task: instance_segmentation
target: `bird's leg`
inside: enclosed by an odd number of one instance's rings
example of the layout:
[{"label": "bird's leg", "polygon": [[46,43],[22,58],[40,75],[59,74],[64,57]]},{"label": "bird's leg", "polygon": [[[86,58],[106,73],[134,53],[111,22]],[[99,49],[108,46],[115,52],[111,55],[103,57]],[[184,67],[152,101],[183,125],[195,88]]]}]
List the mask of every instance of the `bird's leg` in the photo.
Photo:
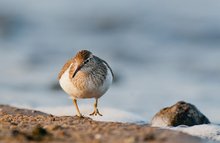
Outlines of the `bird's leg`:
[{"label": "bird's leg", "polygon": [[97,115],[102,116],[101,112],[100,114],[99,111],[97,108],[98,103],[98,99],[95,99],[94,107],[94,111],[90,114],[90,116],[95,115],[96,116]]},{"label": "bird's leg", "polygon": [[83,117],[82,114],[81,114],[77,104],[77,100],[75,99],[73,99],[73,102],[75,107],[77,111],[77,116],[79,117]]}]

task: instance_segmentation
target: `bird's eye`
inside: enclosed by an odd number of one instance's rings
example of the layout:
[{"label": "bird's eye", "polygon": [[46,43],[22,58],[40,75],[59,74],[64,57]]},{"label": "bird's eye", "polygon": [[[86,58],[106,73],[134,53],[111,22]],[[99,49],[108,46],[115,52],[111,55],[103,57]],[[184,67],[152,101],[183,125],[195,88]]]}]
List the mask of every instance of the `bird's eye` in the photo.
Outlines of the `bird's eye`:
[{"label": "bird's eye", "polygon": [[88,59],[84,61],[84,64],[88,63],[90,60],[91,59]]}]

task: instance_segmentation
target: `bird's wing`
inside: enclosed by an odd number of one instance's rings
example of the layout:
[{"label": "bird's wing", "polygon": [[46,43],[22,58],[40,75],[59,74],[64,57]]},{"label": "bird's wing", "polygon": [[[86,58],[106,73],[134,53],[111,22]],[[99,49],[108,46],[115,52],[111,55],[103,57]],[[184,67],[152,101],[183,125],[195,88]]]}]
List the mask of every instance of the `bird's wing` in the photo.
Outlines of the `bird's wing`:
[{"label": "bird's wing", "polygon": [[113,71],[106,61],[102,60],[103,63],[106,64],[106,65],[109,69],[112,75],[113,79],[113,81],[115,77]]},{"label": "bird's wing", "polygon": [[103,60],[98,57],[95,58],[97,58],[104,63],[107,67],[107,69],[108,67],[112,75],[114,81],[114,75],[113,71],[106,61]]}]

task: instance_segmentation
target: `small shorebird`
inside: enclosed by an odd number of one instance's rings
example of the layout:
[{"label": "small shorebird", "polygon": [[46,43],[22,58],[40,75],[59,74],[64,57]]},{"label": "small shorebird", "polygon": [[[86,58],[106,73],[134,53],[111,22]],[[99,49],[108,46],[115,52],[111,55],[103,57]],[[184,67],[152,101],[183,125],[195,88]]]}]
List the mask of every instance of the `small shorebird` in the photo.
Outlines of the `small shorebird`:
[{"label": "small shorebird", "polygon": [[97,107],[98,103],[98,99],[107,91],[111,84],[114,76],[112,70],[109,65],[105,61],[94,55],[89,51],[85,50],[82,50],[77,53],[73,58],[67,61],[61,70],[58,76],[59,82],[62,88],[66,93],[70,95],[77,111],[77,116],[82,117],[83,117],[78,107],[77,103],[77,99],[82,98],[95,98],[94,111],[89,115],[98,115],[102,116],[103,115],[99,113],[99,111]]}]

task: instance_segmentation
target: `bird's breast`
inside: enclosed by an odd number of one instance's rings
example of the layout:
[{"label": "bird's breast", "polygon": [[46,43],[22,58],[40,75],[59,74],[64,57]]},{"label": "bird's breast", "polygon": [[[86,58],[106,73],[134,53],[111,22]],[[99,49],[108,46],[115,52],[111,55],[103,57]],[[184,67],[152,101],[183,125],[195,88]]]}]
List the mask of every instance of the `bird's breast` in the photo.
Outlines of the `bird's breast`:
[{"label": "bird's breast", "polygon": [[71,65],[64,73],[61,77],[59,81],[61,86],[66,93],[72,96],[79,98],[94,98],[92,97],[98,98],[100,97],[107,91],[111,84],[113,78],[111,73],[109,69],[107,68],[106,67],[106,72],[101,69],[98,68],[90,72],[82,71],[78,71],[74,78],[70,78],[69,73]]}]

